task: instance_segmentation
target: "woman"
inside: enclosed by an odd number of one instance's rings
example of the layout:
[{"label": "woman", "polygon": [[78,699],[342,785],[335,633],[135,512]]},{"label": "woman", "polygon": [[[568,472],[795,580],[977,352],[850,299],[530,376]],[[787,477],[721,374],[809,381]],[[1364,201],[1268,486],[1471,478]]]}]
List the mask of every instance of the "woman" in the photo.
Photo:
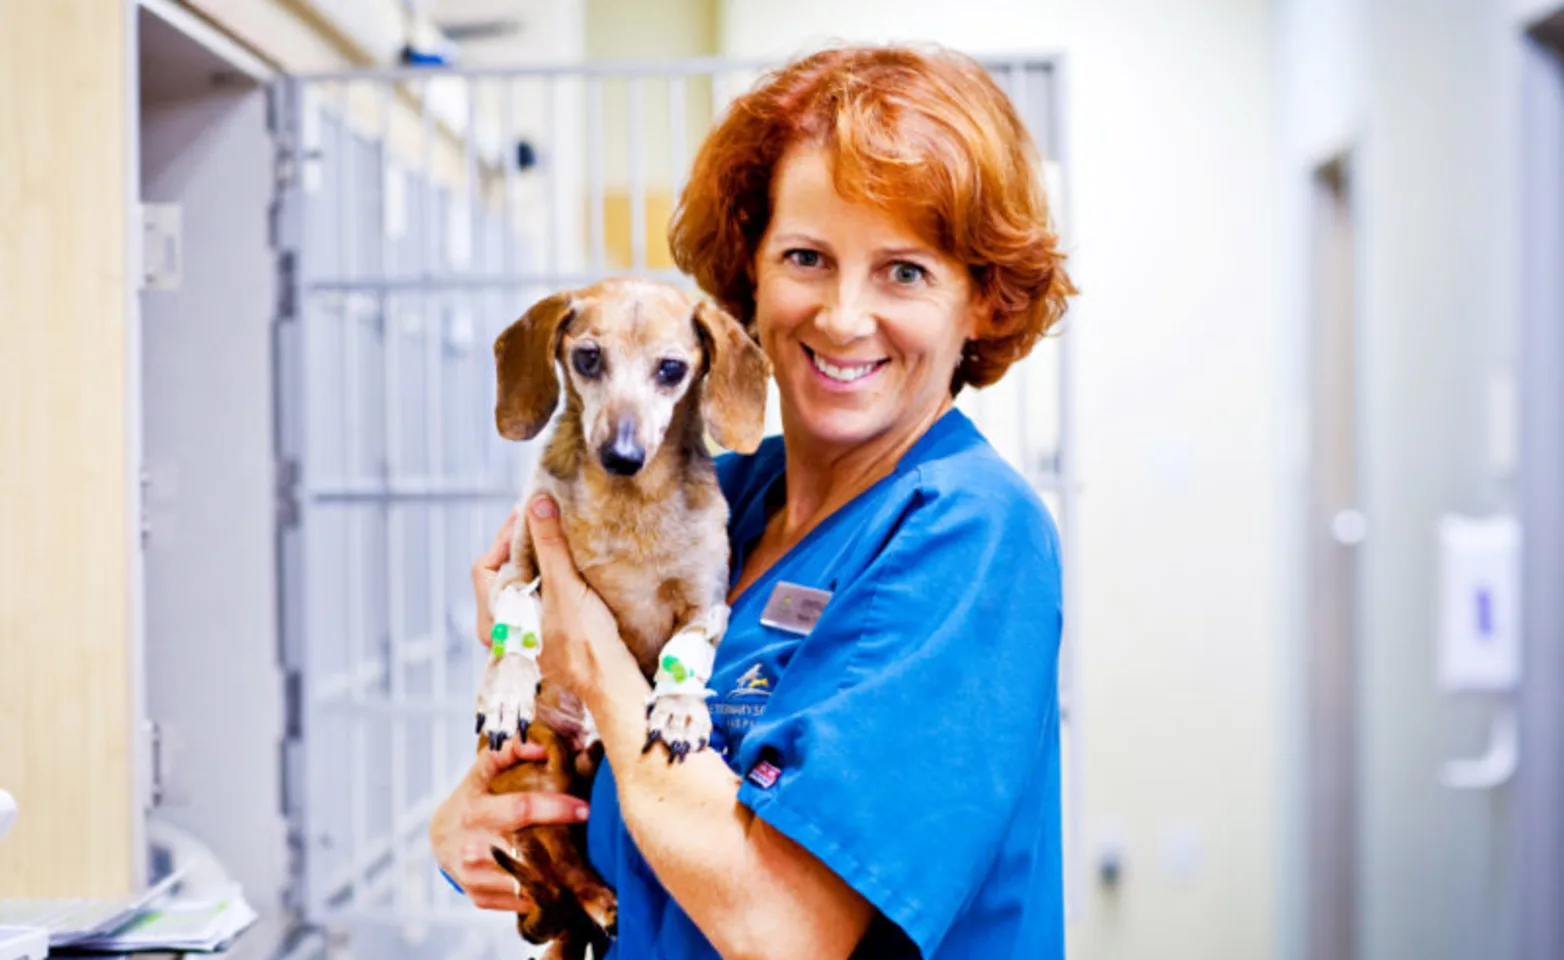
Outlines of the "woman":
[{"label": "woman", "polygon": [[[582,695],[600,727],[608,761],[595,781],[588,832],[591,861],[620,895],[618,958],[763,957],[1063,957],[1056,665],[1061,613],[1057,540],[1045,507],[952,404],[959,389],[991,384],[1056,322],[1072,289],[1048,221],[1031,144],[1009,101],[971,60],[894,48],[820,52],[768,77],[734,105],[702,146],[670,234],[677,263],[753,330],[775,366],[784,432],[752,456],[722,458],[718,473],[731,507],[732,615],[713,673],[713,747],[672,766],[657,752],[642,754],[648,685],[618,638],[613,618],[573,567],[550,500],[536,499],[527,510],[545,582],[545,671]],[[438,858],[485,907],[522,908],[484,851],[501,830],[575,815],[569,798],[487,798],[483,783],[501,764],[530,756],[517,747],[498,760],[485,757],[438,815],[432,832]],[[505,534],[475,571],[480,581],[503,560]],[[790,615],[787,600],[825,599],[814,615]]]}]

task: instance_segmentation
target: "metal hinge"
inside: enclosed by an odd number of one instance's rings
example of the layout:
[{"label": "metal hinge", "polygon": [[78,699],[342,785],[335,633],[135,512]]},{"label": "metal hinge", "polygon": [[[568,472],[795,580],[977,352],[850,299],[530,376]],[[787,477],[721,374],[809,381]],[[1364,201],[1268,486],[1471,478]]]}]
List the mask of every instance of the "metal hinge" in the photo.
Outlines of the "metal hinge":
[{"label": "metal hinge", "polygon": [[284,673],[284,737],[288,740],[303,740],[303,674],[295,668]]},{"label": "metal hinge", "polygon": [[165,741],[162,727],[157,721],[148,719],[146,723],[146,735],[148,783],[148,791],[147,806],[149,810],[158,808],[164,804],[167,780],[166,771]]},{"label": "metal hinge", "polygon": [[280,129],[280,120],[282,107],[281,102],[286,92],[283,81],[274,81],[266,85],[265,90],[266,118],[266,128],[269,133],[276,134]]},{"label": "metal hinge", "polygon": [[182,222],[181,209],[178,204],[140,204],[140,212],[142,229],[140,233],[140,283],[142,289],[167,291],[179,289],[182,279]]},{"label": "metal hinge", "polygon": [[152,480],[150,472],[144,469],[139,473],[139,497],[138,510],[139,532],[139,544],[143,551],[147,548],[152,532],[152,528],[148,503],[148,495]]},{"label": "metal hinge", "polygon": [[278,748],[280,794],[278,800],[285,827],[287,870],[290,881],[286,884],[283,899],[285,909],[297,919],[302,919],[307,907],[303,893],[306,886],[308,848],[304,815],[304,728],[303,677],[298,668],[283,671],[283,736]]},{"label": "metal hinge", "polygon": [[297,319],[297,295],[296,290],[297,256],[294,250],[281,250],[278,255],[278,296],[277,319],[279,323]]},{"label": "metal hinge", "polygon": [[277,523],[282,528],[295,528],[300,520],[301,513],[298,495],[298,487],[300,480],[300,468],[297,460],[285,459],[277,461],[276,477]]}]

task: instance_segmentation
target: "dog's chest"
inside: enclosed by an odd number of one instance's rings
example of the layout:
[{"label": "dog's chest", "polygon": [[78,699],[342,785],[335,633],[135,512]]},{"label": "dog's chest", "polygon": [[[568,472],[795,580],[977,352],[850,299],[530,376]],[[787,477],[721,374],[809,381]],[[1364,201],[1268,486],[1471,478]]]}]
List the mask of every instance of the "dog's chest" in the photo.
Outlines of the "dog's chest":
[{"label": "dog's chest", "polygon": [[691,608],[721,599],[706,596],[724,583],[727,564],[725,514],[708,510],[695,513],[668,505],[654,505],[574,526],[568,531],[574,557],[584,577],[614,613],[624,639],[644,667],[655,662],[656,655]]}]

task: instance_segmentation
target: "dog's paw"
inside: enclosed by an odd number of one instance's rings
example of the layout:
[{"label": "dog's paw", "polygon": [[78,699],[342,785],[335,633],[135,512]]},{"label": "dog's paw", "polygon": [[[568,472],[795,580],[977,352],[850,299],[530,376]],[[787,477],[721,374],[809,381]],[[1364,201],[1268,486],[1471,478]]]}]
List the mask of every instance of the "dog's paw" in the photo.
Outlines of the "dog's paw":
[{"label": "dog's paw", "polygon": [[536,699],[541,683],[540,669],[535,659],[516,653],[509,653],[491,661],[486,670],[479,692],[477,708],[477,734],[486,735],[491,750],[500,750],[512,733],[525,741],[531,723],[535,717]]},{"label": "dog's paw", "polygon": [[704,696],[693,694],[673,694],[655,695],[648,708],[648,737],[642,753],[649,752],[660,739],[668,751],[669,762],[682,761],[689,754],[704,749],[709,741],[712,728],[709,710]]}]

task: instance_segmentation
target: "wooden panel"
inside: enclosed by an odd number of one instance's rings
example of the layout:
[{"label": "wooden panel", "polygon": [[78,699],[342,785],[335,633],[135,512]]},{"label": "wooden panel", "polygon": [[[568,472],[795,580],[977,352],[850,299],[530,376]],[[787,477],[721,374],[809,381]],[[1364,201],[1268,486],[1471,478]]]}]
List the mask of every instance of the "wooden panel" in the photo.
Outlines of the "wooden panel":
[{"label": "wooden panel", "polygon": [[291,73],[322,71],[363,64],[366,58],[340,35],[324,30],[307,3],[296,0],[181,0],[184,5],[193,9],[273,65]]},{"label": "wooden panel", "polygon": [[17,795],[21,815],[10,836],[0,842],[0,895],[116,895],[132,888],[133,790],[127,412],[127,42],[124,5],[116,0],[0,0],[0,213],[6,226],[0,232],[0,785]]}]

